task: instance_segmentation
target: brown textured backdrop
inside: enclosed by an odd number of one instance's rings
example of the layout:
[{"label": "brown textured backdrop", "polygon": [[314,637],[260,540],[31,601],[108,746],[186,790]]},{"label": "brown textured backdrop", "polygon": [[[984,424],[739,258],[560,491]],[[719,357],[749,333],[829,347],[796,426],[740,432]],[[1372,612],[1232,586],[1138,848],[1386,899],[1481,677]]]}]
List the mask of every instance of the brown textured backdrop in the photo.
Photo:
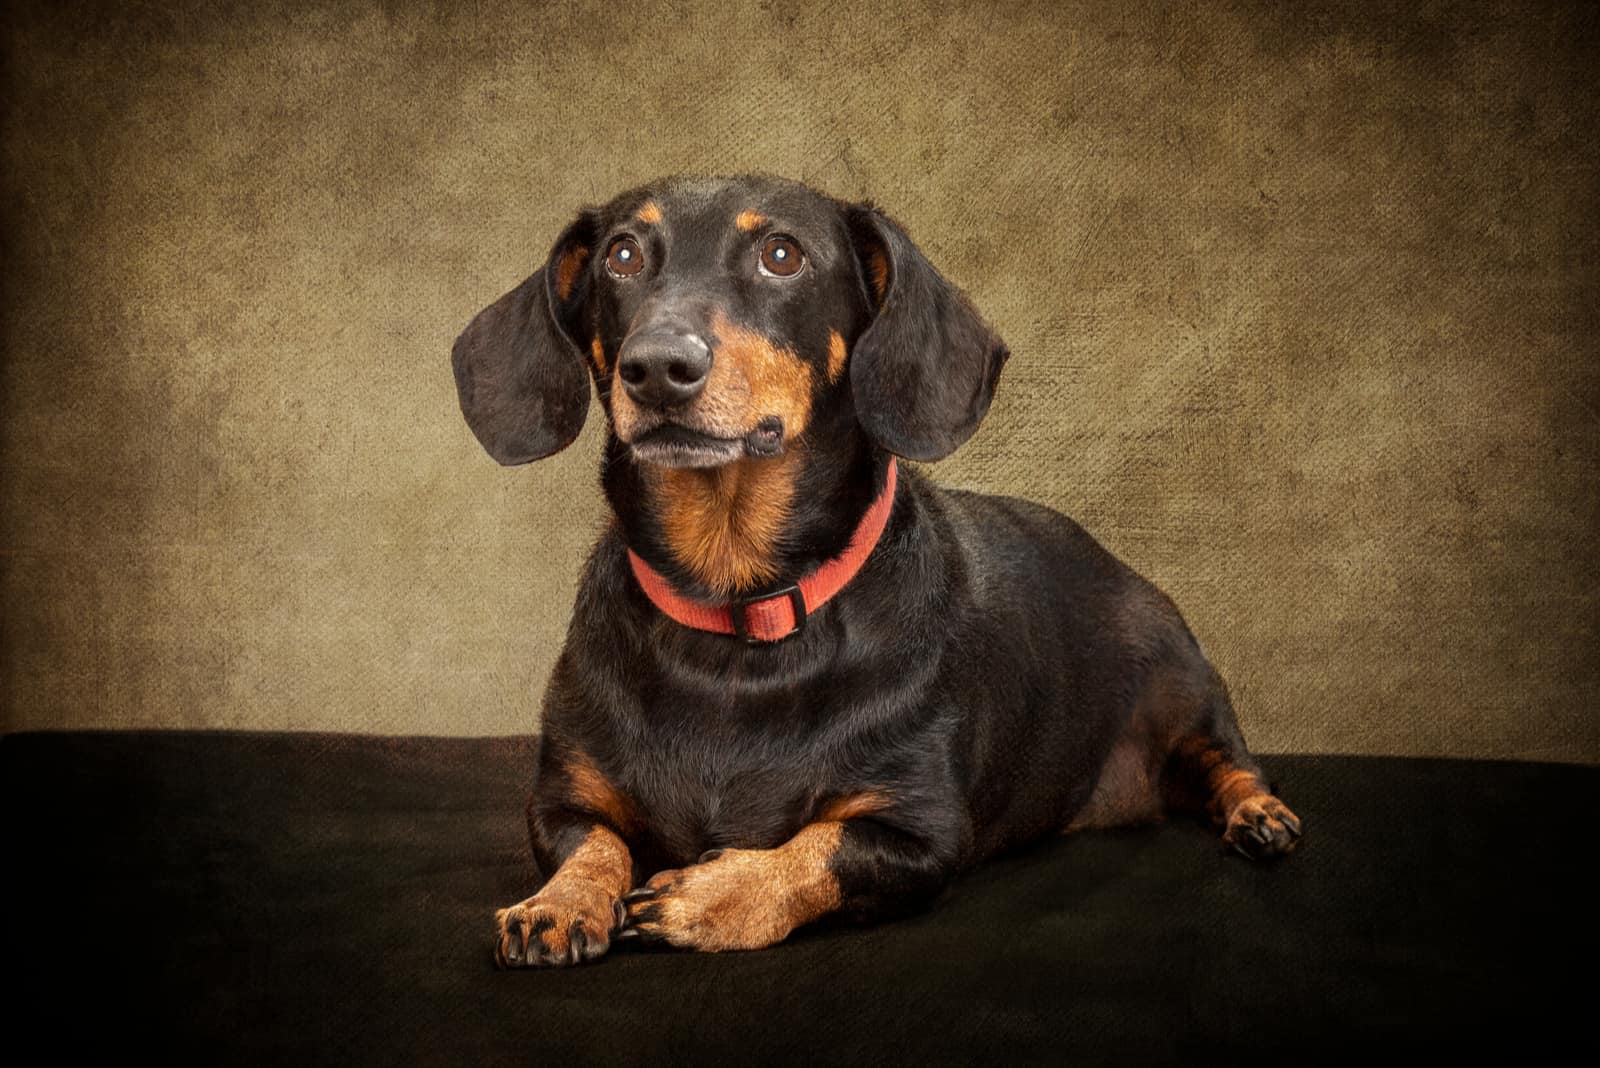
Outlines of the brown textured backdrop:
[{"label": "brown textured backdrop", "polygon": [[482,734],[526,732],[566,623],[577,570],[604,517],[595,481],[599,420],[554,461],[503,471],[482,454],[459,417],[446,354],[467,318],[530,272],[573,209],[663,172],[771,170],[886,206],[995,322],[1015,351],[988,423],[938,474],[947,482],[1034,497],[1068,512],[1173,595],[1233,685],[1247,735],[1258,749],[1598,760],[1595,553],[1600,515],[1595,27],[1582,8],[1436,5],[913,5],[725,4],[690,0],[668,5],[141,5],[131,11],[13,7],[5,27],[3,676],[5,728],[163,726]]}]

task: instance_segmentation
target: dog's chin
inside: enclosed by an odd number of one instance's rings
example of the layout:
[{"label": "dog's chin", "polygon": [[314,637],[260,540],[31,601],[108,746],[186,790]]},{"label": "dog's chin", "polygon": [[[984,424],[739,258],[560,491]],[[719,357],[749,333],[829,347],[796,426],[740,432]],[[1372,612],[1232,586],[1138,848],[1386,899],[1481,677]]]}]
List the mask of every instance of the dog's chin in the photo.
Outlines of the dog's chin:
[{"label": "dog's chin", "polygon": [[650,431],[630,443],[630,448],[635,459],[640,462],[666,468],[712,468],[724,465],[746,455],[746,439],[718,437],[671,424]]}]

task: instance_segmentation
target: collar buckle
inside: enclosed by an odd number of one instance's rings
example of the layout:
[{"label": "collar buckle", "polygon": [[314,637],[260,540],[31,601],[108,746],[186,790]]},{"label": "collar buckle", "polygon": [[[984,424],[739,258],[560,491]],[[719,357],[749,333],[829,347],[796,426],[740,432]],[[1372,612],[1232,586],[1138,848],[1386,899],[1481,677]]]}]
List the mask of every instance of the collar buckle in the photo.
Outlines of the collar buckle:
[{"label": "collar buckle", "polygon": [[[750,645],[771,644],[785,639],[803,631],[807,616],[807,608],[804,595],[798,585],[792,584],[778,590],[735,599],[729,603],[728,609],[735,635]],[[787,595],[790,601],[795,619],[794,627],[787,633],[771,639],[750,635],[748,627],[747,610],[750,605],[778,599]]]}]

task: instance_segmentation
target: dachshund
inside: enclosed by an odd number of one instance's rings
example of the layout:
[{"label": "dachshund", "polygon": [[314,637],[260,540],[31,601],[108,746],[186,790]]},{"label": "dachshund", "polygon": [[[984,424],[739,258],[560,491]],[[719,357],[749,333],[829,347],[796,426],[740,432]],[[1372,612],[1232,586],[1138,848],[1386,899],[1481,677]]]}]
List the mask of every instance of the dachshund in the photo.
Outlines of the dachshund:
[{"label": "dachshund", "polygon": [[1049,834],[1151,821],[1178,809],[1207,815],[1228,845],[1254,859],[1294,849],[1302,829],[1248,753],[1225,686],[1171,601],[1062,514],[1024,500],[942,488],[899,460],[938,461],[970,438],[985,415],[1009,351],[963,292],[941,275],[888,213],[773,176],[673,177],[577,212],[538,271],[473,318],[451,351],[461,409],[477,441],[502,465],[536,461],[570,445],[586,421],[592,380],[608,423],[600,483],[614,517],[586,563],[567,635],[544,696],[528,828],[543,887],[495,915],[495,960],[501,967],[589,962],[627,939],[711,952],[768,947],[813,921],[874,922],[923,907],[971,865]]}]

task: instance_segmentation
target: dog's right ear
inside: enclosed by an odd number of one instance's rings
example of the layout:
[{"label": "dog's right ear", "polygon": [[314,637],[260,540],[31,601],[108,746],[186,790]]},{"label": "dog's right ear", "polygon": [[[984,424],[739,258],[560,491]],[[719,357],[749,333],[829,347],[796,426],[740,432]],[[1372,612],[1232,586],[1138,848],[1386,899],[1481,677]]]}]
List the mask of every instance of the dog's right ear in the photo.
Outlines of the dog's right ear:
[{"label": "dog's right ear", "polygon": [[589,375],[574,336],[587,301],[590,275],[585,271],[595,237],[595,217],[586,211],[559,236],[544,267],[475,316],[453,346],[452,363],[462,412],[475,436],[494,459],[507,466],[544,458],[568,446],[584,426],[590,401]]}]

